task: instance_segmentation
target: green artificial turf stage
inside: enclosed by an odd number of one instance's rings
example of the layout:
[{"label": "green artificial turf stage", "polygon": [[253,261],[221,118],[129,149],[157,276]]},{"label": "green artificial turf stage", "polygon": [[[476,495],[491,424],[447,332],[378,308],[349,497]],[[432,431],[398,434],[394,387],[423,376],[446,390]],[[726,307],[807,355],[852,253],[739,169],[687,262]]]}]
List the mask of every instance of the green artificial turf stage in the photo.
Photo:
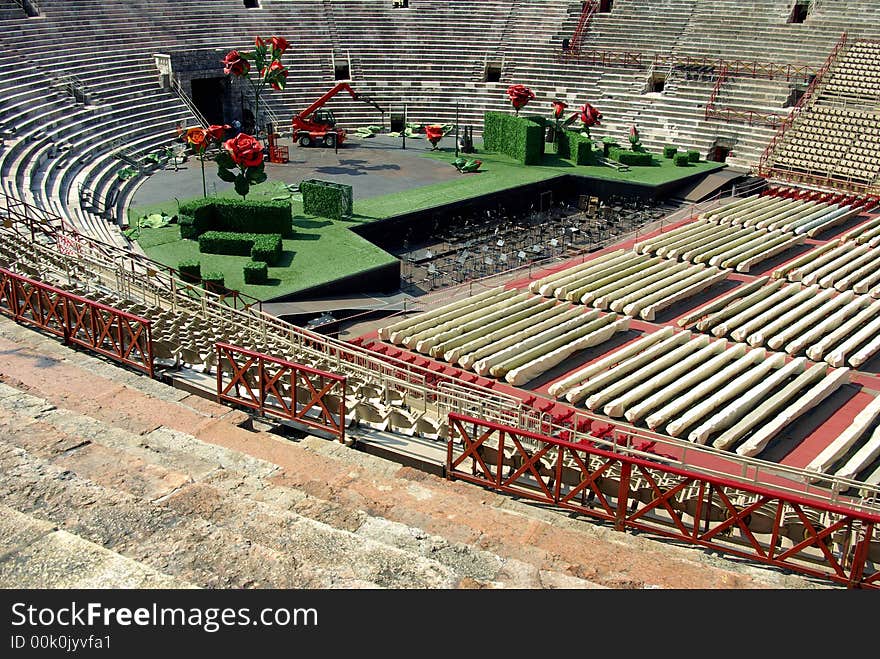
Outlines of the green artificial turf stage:
[{"label": "green artificial turf stage", "polygon": [[[279,297],[394,262],[395,258],[351,231],[351,227],[404,213],[426,209],[568,174],[652,185],[663,184],[686,176],[720,169],[724,164],[712,162],[691,163],[688,167],[676,167],[671,160],[654,155],[654,167],[632,167],[627,173],[605,166],[576,166],[551,154],[545,157],[545,165],[525,167],[505,155],[481,152],[470,156],[484,162],[479,173],[463,174],[457,178],[403,192],[354,201],[354,217],[348,221],[336,221],[304,215],[298,194],[292,197],[296,237],[283,241],[284,253],[281,265],[269,268],[269,285],[244,284],[242,267],[250,258],[199,253],[197,241],[180,240],[178,226],[142,230],[138,242],[149,257],[175,269],[181,260],[199,259],[202,273],[213,271],[225,272],[225,286],[263,300]],[[290,196],[284,184],[277,181],[268,181],[252,188],[249,199],[267,199]],[[138,217],[162,211],[172,216],[177,210],[177,202],[171,200],[162,204],[133,208],[128,215],[133,227]],[[450,162],[456,157],[453,150],[426,152],[423,157]],[[235,196],[230,189],[219,196]]]},{"label": "green artificial turf stage", "polygon": [[[721,163],[704,161],[684,167],[676,167],[671,160],[654,154],[655,165],[651,167],[631,167],[629,171],[620,171],[604,165],[588,166],[577,166],[552,154],[546,155],[543,165],[526,167],[506,155],[481,152],[467,156],[483,162],[479,173],[463,174],[460,178],[407,191],[354,202],[354,212],[364,218],[380,219],[408,212],[427,209],[443,203],[450,203],[564,175],[574,175],[644,184],[654,186],[663,184],[691,175],[713,171],[725,166]],[[424,156],[451,163],[456,158],[453,150],[426,152]]]}]

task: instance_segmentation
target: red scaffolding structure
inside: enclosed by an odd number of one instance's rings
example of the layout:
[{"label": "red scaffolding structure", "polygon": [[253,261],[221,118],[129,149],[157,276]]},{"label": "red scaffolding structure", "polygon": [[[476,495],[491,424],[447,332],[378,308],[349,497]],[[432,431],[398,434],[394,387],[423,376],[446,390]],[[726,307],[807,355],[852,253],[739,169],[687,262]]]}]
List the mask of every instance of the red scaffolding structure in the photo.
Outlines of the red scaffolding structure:
[{"label": "red scaffolding structure", "polygon": [[617,531],[640,530],[852,587],[880,589],[880,572],[871,567],[880,554],[880,516],[846,505],[846,501],[833,504],[804,496],[714,475],[685,470],[668,463],[662,456],[624,454],[592,442],[574,443],[451,412],[446,471],[447,478],[461,480],[610,522]]},{"label": "red scaffolding structure", "polygon": [[153,352],[150,321],[143,318],[59,289],[0,268],[0,311],[18,322],[36,327],[61,338],[67,344],[75,345],[108,357],[145,373],[153,378]]},{"label": "red scaffolding structure", "polygon": [[262,415],[269,415],[328,432],[344,443],[346,420],[346,377],[305,366],[225,343],[217,343],[217,393],[219,401],[246,407],[257,411]]}]

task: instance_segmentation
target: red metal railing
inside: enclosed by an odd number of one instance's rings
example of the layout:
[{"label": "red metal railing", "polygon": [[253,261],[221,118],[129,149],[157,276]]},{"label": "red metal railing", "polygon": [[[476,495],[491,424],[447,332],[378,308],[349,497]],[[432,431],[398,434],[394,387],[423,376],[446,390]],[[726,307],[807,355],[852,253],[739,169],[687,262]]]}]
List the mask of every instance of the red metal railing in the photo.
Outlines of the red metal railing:
[{"label": "red metal railing", "polygon": [[31,325],[62,338],[65,343],[77,345],[120,362],[145,373],[153,378],[153,353],[150,321],[140,317],[93,301],[0,268],[0,311],[22,323]]},{"label": "red metal railing", "polygon": [[784,121],[780,124],[777,132],[768,144],[761,156],[758,166],[758,174],[763,177],[768,177],[770,172],[769,162],[773,152],[787,131],[793,124],[800,112],[809,102],[825,75],[832,66],[838,55],[847,42],[847,33],[844,32],[824,63],[817,73],[806,91]]},{"label": "red metal railing", "polygon": [[232,403],[259,411],[261,415],[270,415],[329,432],[344,441],[346,421],[345,397],[347,377],[322,371],[225,343],[217,343],[217,394],[221,402]]},{"label": "red metal railing", "polygon": [[593,16],[599,8],[599,3],[594,0],[587,0],[583,5],[581,14],[574,33],[571,39],[570,44],[569,52],[576,54],[580,52],[580,49]]},{"label": "red metal railing", "polygon": [[613,452],[590,443],[574,443],[451,412],[446,471],[447,478],[462,480],[611,522],[617,530],[637,529],[853,587],[880,588],[880,572],[872,568],[880,556],[880,516],[790,493],[678,468],[660,456],[640,457]]},{"label": "red metal railing", "polygon": [[656,53],[652,55],[639,52],[625,51],[612,51],[597,49],[582,49],[577,52],[562,53],[562,59],[603,66],[612,66],[644,68],[652,67],[662,69],[671,67],[684,68],[707,68],[713,72],[726,69],[728,77],[746,77],[774,79],[778,78],[793,79],[806,79],[817,71],[815,67],[802,63],[781,64],[773,62],[762,62],[751,60],[745,60],[673,55]]},{"label": "red metal railing", "polygon": [[728,122],[737,121],[747,122],[750,126],[758,123],[776,127],[784,120],[783,116],[777,113],[767,113],[750,110],[746,110],[728,107],[720,108],[716,107],[716,102],[722,86],[730,77],[726,64],[719,74],[709,99],[705,107],[704,120],[717,119]]}]

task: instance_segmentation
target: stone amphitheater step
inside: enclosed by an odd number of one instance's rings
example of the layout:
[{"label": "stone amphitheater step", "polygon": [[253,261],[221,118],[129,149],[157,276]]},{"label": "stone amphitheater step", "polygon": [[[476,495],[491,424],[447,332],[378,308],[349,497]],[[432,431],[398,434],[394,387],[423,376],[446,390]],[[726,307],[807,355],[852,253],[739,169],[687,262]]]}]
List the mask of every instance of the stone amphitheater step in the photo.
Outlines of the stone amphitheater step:
[{"label": "stone amphitheater step", "polygon": [[191,584],[164,574],[144,565],[59,528],[54,524],[20,512],[0,504],[0,588],[62,588],[66,589],[95,588],[192,588]]},{"label": "stone amphitheater step", "polygon": [[[15,524],[20,514],[41,534],[58,527],[56,543],[91,543],[131,564],[137,577],[207,587],[349,588],[354,587],[429,588],[466,587],[571,588],[708,587],[816,587],[805,580],[611,530],[462,483],[453,483],[315,437],[296,441],[243,428],[248,416],[66,348],[61,343],[2,318],[0,322],[0,501],[11,510],[2,524]],[[0,583],[21,563],[33,584],[50,586],[55,554],[27,550],[24,540],[16,550],[23,561],[0,562]],[[83,580],[96,578],[84,567]]]}]

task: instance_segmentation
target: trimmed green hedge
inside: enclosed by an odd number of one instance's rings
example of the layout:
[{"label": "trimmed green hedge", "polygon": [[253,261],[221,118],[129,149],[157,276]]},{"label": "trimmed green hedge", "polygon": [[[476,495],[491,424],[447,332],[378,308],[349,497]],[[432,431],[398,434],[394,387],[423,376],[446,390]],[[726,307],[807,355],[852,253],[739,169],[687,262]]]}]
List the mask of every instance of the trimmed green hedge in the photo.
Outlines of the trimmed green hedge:
[{"label": "trimmed green hedge", "polygon": [[690,162],[694,162],[695,163],[700,161],[700,151],[692,149],[687,151],[688,158]]},{"label": "trimmed green hedge", "polygon": [[663,154],[664,158],[671,159],[676,155],[677,151],[677,147],[673,145],[665,145],[663,148]]},{"label": "trimmed green hedge", "polygon": [[617,151],[613,158],[622,164],[633,166],[649,166],[653,164],[652,154],[645,152],[639,152],[621,149]]},{"label": "trimmed green hedge", "polygon": [[526,165],[537,165],[541,163],[544,152],[544,119],[536,116],[520,117],[508,113],[496,112],[485,112],[484,117],[484,131],[483,136],[484,146],[486,150],[505,154]]},{"label": "trimmed green hedge", "polygon": [[268,268],[266,262],[260,262],[253,261],[246,263],[243,269],[244,280],[246,284],[265,284],[268,279]]},{"label": "trimmed green hedge", "polygon": [[197,283],[201,280],[200,261],[196,260],[186,260],[178,263],[178,268],[177,268],[181,278],[185,281],[193,282]]},{"label": "trimmed green hedge", "polygon": [[200,235],[198,239],[200,252],[205,253],[230,255],[245,256],[249,256],[254,244],[255,234],[235,233],[231,232],[209,231]]},{"label": "trimmed green hedge", "polygon": [[209,230],[243,233],[270,234],[280,234],[286,237],[293,237],[292,216],[292,206],[289,200],[279,200],[251,201],[232,198],[209,197],[181,203],[179,217],[188,216],[193,218],[192,229],[185,229],[181,222],[181,235],[195,231],[196,237]]},{"label": "trimmed green hedge", "polygon": [[250,252],[251,259],[254,261],[261,261],[271,265],[277,264],[281,259],[283,247],[281,236],[277,234],[273,235],[255,235],[253,246]]},{"label": "trimmed green hedge", "polygon": [[195,220],[193,216],[181,214],[178,217],[179,230],[181,239],[196,239],[198,236],[198,232],[195,227]]},{"label": "trimmed green hedge", "polygon": [[351,216],[353,212],[353,198],[351,186],[325,181],[310,179],[301,181],[300,190],[303,196],[303,208],[305,213],[322,217],[340,220]]},{"label": "trimmed green hedge", "polygon": [[205,253],[244,256],[249,256],[255,261],[263,261],[271,265],[277,264],[282,254],[283,246],[281,234],[257,234],[208,231],[199,236],[199,251]]},{"label": "trimmed green hedge", "polygon": [[559,137],[559,157],[571,160],[575,165],[589,165],[596,164],[596,159],[593,150],[593,144],[591,139],[582,135],[578,131],[570,130],[563,130]]},{"label": "trimmed green hedge", "polygon": [[673,157],[673,161],[676,167],[677,166],[683,167],[688,165],[690,161],[687,153],[678,153]]},{"label": "trimmed green hedge", "polygon": [[220,292],[225,290],[225,286],[224,273],[215,271],[207,273],[202,277],[202,284],[205,289],[215,292]]}]

